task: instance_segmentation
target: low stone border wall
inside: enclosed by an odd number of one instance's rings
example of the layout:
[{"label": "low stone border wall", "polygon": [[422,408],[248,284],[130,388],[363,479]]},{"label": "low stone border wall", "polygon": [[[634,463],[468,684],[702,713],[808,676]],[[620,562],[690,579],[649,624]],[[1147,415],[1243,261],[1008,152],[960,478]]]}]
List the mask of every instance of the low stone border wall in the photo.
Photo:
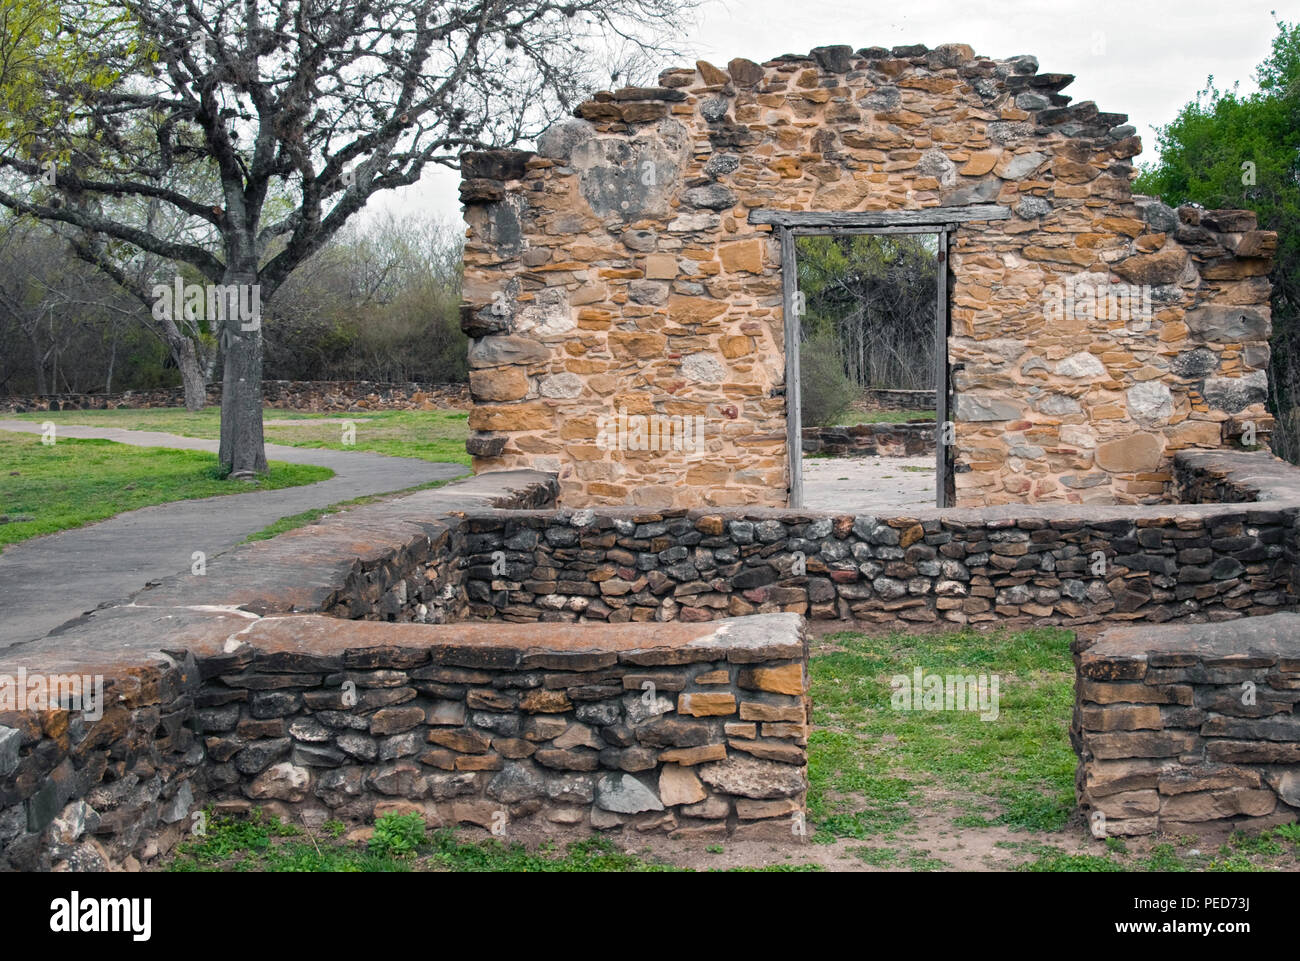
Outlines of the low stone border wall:
[{"label": "low stone border wall", "polygon": [[[204,575],[180,574],[0,655],[0,679],[49,679],[103,682],[102,717],[59,705],[0,705],[0,867],[133,867],[169,850],[189,828],[197,806],[211,802],[228,811],[263,802],[304,819],[365,816],[415,806],[440,823],[532,818],[539,826],[655,830],[704,835],[796,837],[804,799],[807,647],[796,615],[954,623],[1146,621],[1079,653],[1089,684],[1081,685],[1076,737],[1084,756],[1081,791],[1109,820],[1190,823],[1201,817],[1265,816],[1295,802],[1293,702],[1300,615],[1274,613],[1294,606],[1300,481],[1293,467],[1261,453],[1181,452],[1174,477],[1184,499],[1221,498],[1231,503],[946,510],[889,518],[778,511],[555,511],[556,477],[529,471],[496,473],[358,508],[210,559]],[[1159,761],[1154,783],[1100,790],[1087,779],[1101,761]],[[1241,680],[1255,683],[1265,710],[1235,714],[1222,701]],[[1178,790],[1174,766],[1212,763],[1245,770],[1199,774]],[[1192,622],[1229,621],[1233,626],[1189,634]],[[1288,639],[1275,649],[1258,639],[1269,629]],[[737,616],[721,625],[627,622],[704,621]],[[497,623],[440,624],[463,618],[495,617]]]},{"label": "low stone border wall", "polygon": [[[471,403],[468,384],[387,383],[362,381],[263,381],[263,398],[266,406],[308,412],[383,410],[469,409]],[[184,406],[184,388],[175,387],[107,394],[56,394],[0,397],[0,412],[15,413],[68,410],[135,409]],[[220,405],[222,390],[220,383],[207,386],[207,404],[213,406]]]},{"label": "low stone border wall", "polygon": [[873,388],[863,390],[862,409],[871,410],[934,410],[937,405],[936,390],[917,390]]},{"label": "low stone border wall", "polygon": [[1226,620],[1287,609],[1295,603],[1296,529],[1300,489],[1252,486],[1252,477],[1295,486],[1296,469],[1266,454],[1189,452],[1180,455],[1180,473],[1191,495],[1219,489],[1226,482],[1200,478],[1208,471],[1230,474],[1243,498],[1250,490],[1271,500],[1253,504],[1039,507],[927,510],[903,517],[847,516],[766,509],[652,511],[617,509],[471,513],[467,518],[466,590],[471,615],[512,620],[699,621],[773,611],[797,612],[816,619],[970,623],[1009,621],[1068,624],[1114,621]]},{"label": "low stone border wall", "polygon": [[1261,826],[1293,822],[1300,811],[1300,615],[1287,613],[1235,622],[1230,625],[1167,625],[1155,629],[1118,628],[1107,631],[1089,646],[1077,645],[1076,706],[1070,735],[1080,759],[1076,780],[1078,800],[1099,836],[1187,833],[1211,827]]},{"label": "low stone border wall", "polygon": [[[454,484],[348,510],[270,540],[248,544],[209,559],[205,575],[177,574],[116,605],[90,613],[39,640],[0,651],[0,867],[98,869],[111,865],[134,866],[168,849],[190,826],[190,817],[207,789],[199,774],[208,764],[208,754],[192,723],[201,699],[198,655],[206,656],[204,671],[242,649],[239,637],[263,616],[320,610],[340,617],[318,619],[348,638],[365,627],[344,617],[391,621],[438,621],[454,617],[462,610],[457,510],[553,505],[558,488],[552,475],[519,471],[482,475]],[[60,699],[8,703],[33,678],[40,693],[50,679],[80,688],[82,677],[92,691],[98,678],[102,718],[88,719],[83,711],[51,709]]]},{"label": "low stone border wall", "polygon": [[[672,832],[675,836],[801,838],[806,787],[807,644],[799,617],[753,617],[718,626],[499,627],[361,624],[320,616],[239,616],[219,611],[162,612],[119,608],[80,629],[95,631],[111,662],[60,656],[53,647],[6,659],[5,670],[106,678],[102,717],[62,709],[0,713],[0,868],[90,870],[139,866],[167,852],[195,828],[202,807],[235,813],[256,804],[313,826],[331,818],[363,822],[387,810],[420,810],[433,825],[467,823],[505,831],[532,826]],[[165,637],[166,655],[148,649]]]},{"label": "low stone border wall", "polygon": [[836,456],[922,456],[935,453],[935,421],[900,423],[869,423],[846,426],[820,427],[807,427],[802,429],[802,449],[807,454],[820,454]]}]

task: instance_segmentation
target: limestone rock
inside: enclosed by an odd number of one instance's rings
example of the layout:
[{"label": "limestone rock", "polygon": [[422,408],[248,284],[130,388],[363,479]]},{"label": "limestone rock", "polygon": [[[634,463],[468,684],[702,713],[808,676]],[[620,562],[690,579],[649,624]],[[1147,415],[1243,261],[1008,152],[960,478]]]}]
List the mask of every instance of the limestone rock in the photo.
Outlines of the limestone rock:
[{"label": "limestone rock", "polygon": [[801,793],[805,789],[804,776],[800,769],[787,764],[748,757],[731,757],[726,760],[702,765],[698,770],[700,778],[707,784],[722,793],[757,799],[792,797]]},{"label": "limestone rock", "polygon": [[604,775],[598,780],[595,791],[595,803],[600,809],[616,813],[633,814],[645,811],[664,811],[664,805],[654,791],[638,779],[630,774],[618,772]]}]

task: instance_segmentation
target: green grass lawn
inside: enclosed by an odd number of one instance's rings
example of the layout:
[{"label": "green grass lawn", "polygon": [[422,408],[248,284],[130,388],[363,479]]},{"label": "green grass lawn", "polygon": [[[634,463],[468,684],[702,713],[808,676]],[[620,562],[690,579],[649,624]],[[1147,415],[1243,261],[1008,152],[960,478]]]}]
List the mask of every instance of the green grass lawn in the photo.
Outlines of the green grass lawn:
[{"label": "green grass lawn", "polygon": [[[914,822],[913,805],[930,792],[961,793],[987,799],[987,805],[966,815],[968,826],[993,823],[1049,832],[1063,827],[1072,810],[1075,758],[1068,741],[1073,671],[1069,652],[1070,632],[1057,629],[1038,629],[1014,633],[869,636],[846,632],[825,637],[826,652],[812,659],[810,666],[815,727],[810,739],[809,814],[823,843],[839,837],[858,838],[898,831]],[[911,676],[917,666],[926,674],[998,675],[1000,711],[996,720],[986,721],[972,711],[900,711],[891,707],[891,676]]]},{"label": "green grass lawn", "polygon": [[[468,434],[467,411],[387,411],[317,414],[271,409],[263,410],[264,420],[295,420],[294,425],[265,425],[265,441],[290,446],[366,451],[387,455],[416,458],[428,461],[471,464],[464,445]],[[44,412],[11,415],[29,421],[167,432],[191,437],[217,439],[220,431],[220,409],[214,406],[192,413],[183,408],[169,408]],[[345,420],[355,428],[355,443],[344,444]]]},{"label": "green grass lawn", "polygon": [[[531,850],[520,844],[492,840],[470,841],[459,838],[456,831],[445,829],[429,832],[418,814],[387,814],[378,819],[371,839],[365,846],[340,839],[346,827],[339,821],[328,822],[318,831],[307,831],[256,810],[252,817],[240,819],[209,815],[203,837],[182,844],[165,867],[172,872],[412,872],[616,872],[621,873],[676,872],[687,870],[661,858],[622,851],[608,838],[594,837],[562,846],[546,841]],[[818,871],[814,864],[780,864],[727,869],[734,871]]]},{"label": "green grass lawn", "polygon": [[837,419],[837,426],[848,426],[867,423],[902,423],[913,420],[925,420],[934,421],[936,412],[932,409],[928,410],[876,410],[864,411],[850,410]]},{"label": "green grass lawn", "polygon": [[59,439],[54,445],[42,445],[40,435],[0,431],[0,546],[92,523],[129,510],[172,501],[297,486],[328,479],[335,473],[327,468],[271,462],[269,476],[250,483],[220,479],[215,455],[203,452],[134,447],[104,440]]},{"label": "green grass lawn", "polygon": [[345,512],[351,508],[388,500],[421,490],[440,487],[452,482],[448,480],[437,480],[397,491],[373,495],[367,495],[309,510],[281,518],[267,527],[246,537],[245,543],[269,539],[287,531],[310,525],[326,516]]}]

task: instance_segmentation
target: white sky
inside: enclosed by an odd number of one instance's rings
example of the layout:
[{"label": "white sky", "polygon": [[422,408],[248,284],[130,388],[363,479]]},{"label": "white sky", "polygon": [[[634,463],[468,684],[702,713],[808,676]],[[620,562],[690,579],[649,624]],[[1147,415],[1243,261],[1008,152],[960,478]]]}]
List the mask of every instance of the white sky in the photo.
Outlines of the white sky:
[{"label": "white sky", "polygon": [[[664,67],[690,65],[698,57],[722,66],[736,56],[761,62],[783,53],[805,53],[815,46],[842,43],[858,48],[918,43],[933,47],[945,42],[969,43],[977,54],[997,58],[1030,53],[1038,58],[1041,72],[1073,73],[1077,80],[1063,91],[1077,102],[1093,100],[1102,111],[1127,113],[1144,141],[1139,162],[1155,156],[1154,126],[1164,124],[1213,77],[1221,89],[1240,80],[1242,93],[1254,90],[1255,69],[1268,53],[1276,30],[1274,17],[1291,23],[1300,18],[1300,0],[960,0],[856,0],[704,0],[697,12],[698,33],[677,45],[691,55]],[[459,220],[458,173],[436,167],[418,184],[373,198],[363,217],[386,210],[407,211],[418,205],[446,220]]]}]

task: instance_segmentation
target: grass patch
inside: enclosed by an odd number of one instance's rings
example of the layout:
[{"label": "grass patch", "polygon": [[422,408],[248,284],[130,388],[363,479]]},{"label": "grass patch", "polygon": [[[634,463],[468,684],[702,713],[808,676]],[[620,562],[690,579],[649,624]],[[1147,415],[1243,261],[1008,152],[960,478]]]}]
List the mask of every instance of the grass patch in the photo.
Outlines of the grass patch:
[{"label": "grass patch", "polygon": [[269,475],[249,482],[222,480],[214,453],[136,447],[105,440],[59,439],[54,445],[42,445],[40,436],[0,431],[0,546],[93,523],[130,510],[175,501],[297,486],[325,480],[334,475],[329,468],[271,462]]},{"label": "grass patch", "polygon": [[932,409],[928,410],[882,410],[860,411],[850,410],[839,418],[840,422],[837,426],[848,426],[867,423],[903,423],[916,420],[935,421],[936,412]]},{"label": "grass patch", "polygon": [[[988,818],[972,812],[959,816],[965,826],[1003,825],[1024,830],[1049,831],[1062,829],[1073,808],[1073,774],[1076,761],[1068,740],[1073,681],[1068,632],[1054,628],[984,634],[965,632],[923,636],[840,633],[823,639],[834,648],[812,658],[810,665],[815,727],[809,738],[809,811],[822,841],[840,837],[858,838],[899,830],[914,820],[913,810],[924,792],[952,790],[989,796],[999,810]],[[911,676],[918,666],[925,674],[998,675],[999,711],[997,720],[983,721],[977,711],[897,711],[891,704],[891,676]]]},{"label": "grass patch", "polygon": [[[470,459],[464,445],[468,435],[467,412],[449,410],[338,412],[314,414],[265,408],[263,420],[293,420],[293,424],[264,426],[265,441],[288,446],[361,451],[440,462],[460,463],[469,467]],[[38,422],[167,432],[196,438],[217,439],[220,435],[220,408],[213,406],[194,413],[183,408],[168,408],[43,412],[11,415],[19,419]],[[339,421],[350,421],[355,430],[355,444],[344,444],[346,424]]]},{"label": "grass patch", "polygon": [[1019,870],[1030,872],[1070,872],[1105,873],[1124,872],[1127,868],[1112,860],[1109,855],[1075,854],[1044,846],[1044,849],[1035,860],[1020,865]]},{"label": "grass patch", "polygon": [[[495,839],[466,841],[450,828],[428,832],[419,814],[385,815],[377,821],[368,845],[341,840],[342,824],[328,821],[319,832],[309,832],[284,823],[256,808],[247,819],[207,814],[205,835],[180,845],[164,869],[175,872],[290,872],[311,871],[356,872],[382,871],[559,873],[564,872],[675,872],[687,870],[667,862],[621,851],[606,837],[592,837],[561,846],[545,841],[532,851],[517,843],[507,844]],[[767,866],[734,868],[727,870],[785,872],[819,870],[815,865],[776,864]]]}]

